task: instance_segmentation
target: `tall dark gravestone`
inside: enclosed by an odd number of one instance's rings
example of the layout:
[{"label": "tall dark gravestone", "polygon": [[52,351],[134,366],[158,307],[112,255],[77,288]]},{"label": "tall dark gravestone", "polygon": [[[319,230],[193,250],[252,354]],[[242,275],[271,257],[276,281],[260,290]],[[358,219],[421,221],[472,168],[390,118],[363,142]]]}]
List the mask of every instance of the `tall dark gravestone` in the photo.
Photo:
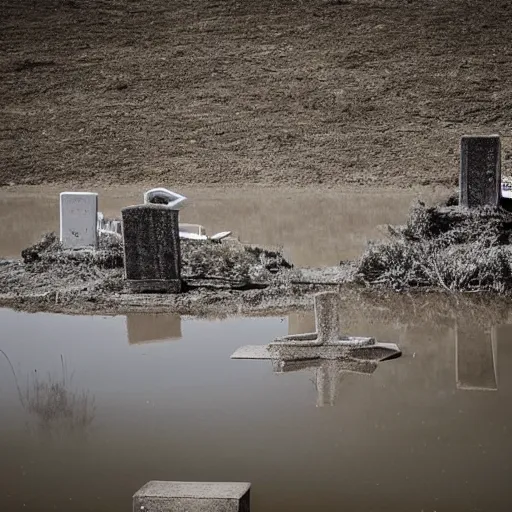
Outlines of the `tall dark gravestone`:
[{"label": "tall dark gravestone", "polygon": [[460,181],[460,199],[459,204],[470,208],[484,206],[499,206],[501,194],[501,151],[500,138],[497,134],[489,136],[462,136],[460,148],[461,156]]},{"label": "tall dark gravestone", "polygon": [[132,291],[136,293],[152,292],[159,293],[179,293],[181,289],[181,256],[179,232],[179,211],[172,209],[165,205],[153,204],[146,204],[127,207],[122,210],[125,276]]}]

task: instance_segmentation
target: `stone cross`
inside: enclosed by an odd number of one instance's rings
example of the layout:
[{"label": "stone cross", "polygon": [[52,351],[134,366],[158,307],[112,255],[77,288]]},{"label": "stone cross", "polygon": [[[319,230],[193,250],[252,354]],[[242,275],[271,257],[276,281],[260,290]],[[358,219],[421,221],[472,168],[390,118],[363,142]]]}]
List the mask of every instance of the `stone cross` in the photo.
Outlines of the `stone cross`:
[{"label": "stone cross", "polygon": [[266,346],[248,346],[239,348],[231,357],[235,359],[269,359],[283,363],[294,361],[302,361],[319,359],[334,360],[362,360],[381,361],[400,356],[401,352],[397,345],[392,343],[381,343],[370,337],[349,337],[340,335],[340,318],[341,300],[339,294],[334,292],[323,292],[315,295],[315,309],[316,331],[312,333],[290,335],[278,338]]},{"label": "stone cross", "polygon": [[466,207],[499,206],[501,194],[501,151],[500,138],[497,134],[490,136],[463,136],[460,145],[461,160],[460,175],[460,195],[459,204]]},{"label": "stone cross", "polygon": [[160,512],[250,512],[250,484],[236,482],[232,483],[222,482],[191,482],[151,481],[142,487],[133,497],[133,511]]},{"label": "stone cross", "polygon": [[60,195],[60,240],[64,248],[71,249],[96,248],[97,244],[97,229],[98,195],[95,193],[83,192],[62,192]]},{"label": "stone cross", "polygon": [[133,293],[157,292],[164,293],[179,293],[181,289],[181,253],[179,233],[179,211],[160,204],[147,204],[128,207],[122,210],[122,224],[123,230],[125,277]]}]

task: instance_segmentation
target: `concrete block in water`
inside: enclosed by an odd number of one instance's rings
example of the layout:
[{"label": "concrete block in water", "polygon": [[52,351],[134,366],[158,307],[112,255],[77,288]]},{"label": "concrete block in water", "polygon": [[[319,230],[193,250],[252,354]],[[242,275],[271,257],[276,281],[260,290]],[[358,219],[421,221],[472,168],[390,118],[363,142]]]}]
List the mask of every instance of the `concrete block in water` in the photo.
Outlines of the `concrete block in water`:
[{"label": "concrete block in water", "polygon": [[460,199],[459,204],[466,207],[493,206],[499,206],[501,194],[501,149],[500,138],[497,134],[489,136],[463,136],[460,145],[461,160],[460,175]]},{"label": "concrete block in water", "polygon": [[150,512],[250,512],[250,483],[211,483],[151,481],[141,488],[133,497],[133,512],[145,511]]},{"label": "concrete block in water", "polygon": [[96,193],[83,192],[62,192],[60,195],[60,240],[65,248],[73,249],[97,247],[97,230],[98,196]]},{"label": "concrete block in water", "polygon": [[150,204],[127,207],[122,210],[122,217],[124,248],[125,276],[132,291],[136,293],[154,292],[167,293],[179,293],[181,289],[181,255],[179,233],[179,211],[171,209],[165,205]]}]

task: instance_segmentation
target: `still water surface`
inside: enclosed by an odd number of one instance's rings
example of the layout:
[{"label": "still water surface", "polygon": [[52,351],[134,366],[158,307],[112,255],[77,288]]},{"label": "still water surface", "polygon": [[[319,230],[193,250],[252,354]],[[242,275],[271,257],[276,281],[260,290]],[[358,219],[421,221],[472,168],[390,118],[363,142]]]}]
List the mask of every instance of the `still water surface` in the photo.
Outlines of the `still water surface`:
[{"label": "still water surface", "polygon": [[[207,321],[167,315],[152,316],[78,317],[0,311],[2,334],[0,346],[12,363],[16,380],[5,357],[0,355],[0,445],[0,510],[120,512],[130,510],[130,495],[148,480],[252,481],[254,511],[401,511],[509,511],[512,507],[512,434],[512,325],[466,331],[453,324],[411,323],[380,323],[377,311],[367,310],[346,322],[346,332],[371,335],[398,342],[405,353],[402,358],[381,364],[373,374],[342,373],[332,405],[319,406],[315,370],[273,375],[270,362],[230,360],[229,355],[242,344],[257,344],[310,325],[311,317],[268,318]],[[38,408],[34,382],[63,382],[72,411],[65,419],[48,418]]]},{"label": "still water surface", "polygon": [[[0,315],[0,511],[74,511],[119,512],[131,510],[131,495],[148,480],[251,481],[254,512],[300,512],[349,510],[353,512],[460,512],[479,511],[510,512],[512,503],[512,314],[501,314],[499,322],[474,319],[475,311],[426,314],[436,309],[433,299],[425,299],[407,319],[392,304],[344,306],[344,332],[355,335],[369,335],[401,345],[403,357],[381,364],[373,374],[343,373],[335,383],[332,400],[320,401],[316,368],[288,374],[274,374],[268,361],[235,361],[228,358],[240,345],[265,343],[282,334],[312,330],[312,314],[293,314],[280,318],[233,318],[221,321],[209,321],[173,315],[75,316],[23,313],[2,309]],[[237,228],[243,238],[276,244],[276,232],[283,234],[284,244],[298,264],[329,264],[359,251],[366,237],[378,233],[377,224],[403,221],[411,198],[402,196],[377,199],[381,209],[363,213],[365,198],[347,199],[342,208],[333,195],[315,218],[326,229],[312,241],[300,240],[300,232],[316,232],[307,212],[295,207],[294,199],[270,202],[279,213],[270,225],[237,216],[215,220],[216,205],[210,204],[207,217],[209,229]],[[55,199],[46,196],[15,199],[20,215],[3,216],[14,198],[0,197],[3,223],[0,229],[3,256],[19,250],[55,222]],[[52,389],[60,416],[49,414],[43,400],[49,385]],[[27,219],[30,201],[45,213]],[[237,207],[245,216],[251,200],[245,195]],[[302,220],[299,226],[287,217],[288,208]]]}]

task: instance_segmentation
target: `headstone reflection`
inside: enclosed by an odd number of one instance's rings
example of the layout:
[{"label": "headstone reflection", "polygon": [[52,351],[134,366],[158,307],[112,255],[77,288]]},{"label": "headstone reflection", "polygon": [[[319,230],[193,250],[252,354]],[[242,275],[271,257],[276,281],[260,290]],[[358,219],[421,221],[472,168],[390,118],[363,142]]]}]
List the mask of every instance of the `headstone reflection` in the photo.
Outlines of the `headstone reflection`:
[{"label": "headstone reflection", "polygon": [[178,340],[182,338],[181,321],[181,316],[177,314],[165,314],[131,313],[126,315],[126,326],[129,345],[147,343],[170,340]]}]

